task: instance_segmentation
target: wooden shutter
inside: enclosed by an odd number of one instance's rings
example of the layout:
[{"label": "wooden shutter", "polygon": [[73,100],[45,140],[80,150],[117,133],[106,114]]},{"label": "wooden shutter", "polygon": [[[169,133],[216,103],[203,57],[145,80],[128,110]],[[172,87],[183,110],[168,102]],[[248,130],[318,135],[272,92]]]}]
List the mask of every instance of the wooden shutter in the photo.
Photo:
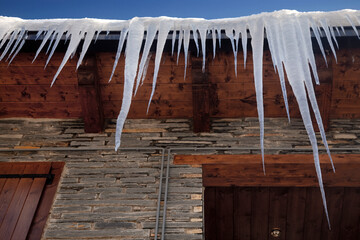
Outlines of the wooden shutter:
[{"label": "wooden shutter", "polygon": [[[47,179],[45,175],[51,174],[52,166],[51,162],[33,162],[29,163],[0,163],[0,175],[3,175],[0,179],[0,235],[2,240],[8,240],[12,239],[16,240],[20,240],[29,238],[28,234],[39,207],[39,203],[41,200],[46,187]],[[40,235],[35,239],[40,239]],[[47,217],[45,214],[45,221]]]}]

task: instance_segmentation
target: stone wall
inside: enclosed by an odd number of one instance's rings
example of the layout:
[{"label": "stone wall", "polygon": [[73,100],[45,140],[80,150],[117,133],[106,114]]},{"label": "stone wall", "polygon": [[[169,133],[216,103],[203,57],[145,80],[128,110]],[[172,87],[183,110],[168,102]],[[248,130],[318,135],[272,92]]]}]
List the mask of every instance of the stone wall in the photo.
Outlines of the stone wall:
[{"label": "stone wall", "polygon": [[[105,132],[98,134],[87,134],[83,132],[83,123],[79,120],[40,120],[6,119],[0,120],[0,161],[64,161],[66,165],[59,188],[43,238],[50,239],[154,239],[154,233],[162,153],[162,149],[142,149],[150,147],[154,148],[195,147],[242,148],[234,150],[172,150],[170,160],[174,154],[214,154],[218,153],[233,154],[259,154],[259,129],[257,119],[249,118],[247,119],[222,119],[212,120],[212,132],[195,134],[191,130],[191,121],[184,119],[152,120],[127,120],[122,139],[122,148],[140,148],[136,150],[125,149],[115,153],[114,149],[115,120],[108,121]],[[170,164],[169,190],[167,208],[166,239],[203,239],[202,193],[201,166],[177,166]],[[292,120],[290,125],[286,119],[265,119],[265,154],[312,153],[306,132],[300,120]],[[329,144],[334,153],[348,153],[356,151],[349,148],[360,148],[360,120],[333,120],[327,136]],[[335,148],[342,148],[341,152]]]}]

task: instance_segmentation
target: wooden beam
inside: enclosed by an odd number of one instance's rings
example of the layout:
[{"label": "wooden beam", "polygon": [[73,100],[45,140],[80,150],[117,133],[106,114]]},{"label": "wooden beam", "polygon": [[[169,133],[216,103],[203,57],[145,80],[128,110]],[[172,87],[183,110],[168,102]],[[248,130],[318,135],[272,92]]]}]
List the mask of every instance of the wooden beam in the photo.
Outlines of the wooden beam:
[{"label": "wooden beam", "polygon": [[[262,160],[261,155],[249,154],[242,155],[175,155],[173,161],[175,165],[182,165],[186,164],[190,165],[215,164],[231,164],[256,165],[261,164]],[[313,155],[311,154],[286,154],[281,155],[265,155],[265,164],[314,164]],[[356,164],[360,164],[360,154],[331,154],[332,158],[334,162],[335,166],[344,164],[344,165],[353,163]],[[329,159],[327,154],[320,154],[319,156],[321,165],[330,164]]]},{"label": "wooden beam", "polygon": [[210,132],[210,94],[209,81],[207,75],[207,73],[202,71],[202,59],[197,58],[193,57],[191,65],[192,90],[193,104],[193,130],[195,133],[202,132]]},{"label": "wooden beam", "polygon": [[[203,164],[203,184],[205,187],[212,186],[255,186],[280,187],[288,187],[292,186],[301,187],[314,187],[318,186],[318,181],[313,161],[313,155],[307,154],[296,154],[292,155],[265,155],[266,176],[263,174],[261,162],[261,155],[201,155],[193,156],[177,155],[174,159],[174,164]],[[360,168],[360,154],[354,154],[349,155],[343,154],[334,154],[332,156],[336,169],[336,173],[333,172],[327,155],[320,155],[320,159],[324,184],[327,187],[360,187],[360,175],[357,173]]]},{"label": "wooden beam", "polygon": [[86,133],[97,133],[103,131],[103,122],[104,124],[103,116],[103,112],[100,94],[99,81],[97,70],[97,63],[95,55],[90,55],[83,60],[82,65],[78,68],[77,72],[78,80],[79,96],[82,109],[82,114],[84,122],[84,129]]}]

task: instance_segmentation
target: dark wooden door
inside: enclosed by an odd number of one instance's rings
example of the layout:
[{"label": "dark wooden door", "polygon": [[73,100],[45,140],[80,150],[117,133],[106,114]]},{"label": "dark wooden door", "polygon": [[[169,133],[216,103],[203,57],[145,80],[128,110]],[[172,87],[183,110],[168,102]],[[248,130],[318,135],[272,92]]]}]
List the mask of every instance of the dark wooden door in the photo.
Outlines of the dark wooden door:
[{"label": "dark wooden door", "polygon": [[326,189],[329,215],[331,223],[331,230],[329,230],[327,221],[324,212],[319,189],[314,187],[206,187],[204,199],[205,203],[205,240],[228,240],[233,239],[246,240],[255,239],[253,240],[265,239],[274,240],[278,239],[285,240],[318,240],[322,239],[343,240],[360,240],[360,188],[334,187]]},{"label": "dark wooden door", "polygon": [[[57,176],[56,181],[50,184],[46,184],[48,179],[44,176],[52,173],[53,168],[52,167],[53,163],[49,162],[44,162],[40,163],[0,163],[0,175],[3,175],[0,179],[0,240],[10,240],[40,239],[42,231],[42,226],[39,233],[39,222],[43,227],[43,221],[39,221],[35,224],[33,224],[35,219],[43,218],[46,221],[49,209],[46,205],[51,205],[54,194],[50,197],[50,201],[44,199],[49,198],[49,196],[45,196],[44,193],[50,191],[46,189],[52,185],[58,183],[59,176]],[[41,208],[39,208],[41,201],[47,210],[47,214],[41,214]],[[63,163],[54,164],[54,166],[59,165],[62,171]],[[28,234],[33,231],[33,234]]]}]

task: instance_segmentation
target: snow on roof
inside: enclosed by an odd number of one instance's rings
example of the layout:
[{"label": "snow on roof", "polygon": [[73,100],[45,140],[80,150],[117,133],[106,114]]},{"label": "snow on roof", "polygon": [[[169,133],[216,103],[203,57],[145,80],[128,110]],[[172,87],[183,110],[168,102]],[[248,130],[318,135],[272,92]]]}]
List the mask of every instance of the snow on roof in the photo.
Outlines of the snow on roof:
[{"label": "snow on roof", "polygon": [[[62,19],[28,20],[10,17],[0,17],[0,60],[5,59],[11,63],[24,44],[30,31],[37,32],[36,37],[41,39],[41,44],[36,53],[34,61],[47,42],[49,42],[49,56],[46,64],[49,62],[59,42],[64,36],[69,42],[63,59],[51,84],[52,86],[61,70],[69,59],[75,54],[81,41],[83,43],[77,67],[80,65],[92,41],[97,39],[101,32],[120,31],[117,52],[110,81],[113,75],[125,41],[127,40],[125,55],[124,88],[122,106],[117,120],[116,143],[115,149],[119,149],[122,129],[129,110],[133,94],[137,90],[144,78],[147,61],[151,46],[157,36],[155,64],[152,91],[149,104],[156,88],[156,82],[165,43],[170,32],[172,32],[172,52],[177,51],[178,55],[183,47],[185,56],[185,71],[190,38],[194,41],[198,50],[201,46],[203,59],[203,68],[205,68],[205,44],[208,37],[212,38],[214,57],[216,50],[216,41],[221,39],[221,31],[230,39],[234,55],[235,67],[240,42],[244,53],[244,61],[246,65],[247,36],[249,31],[252,39],[251,43],[254,69],[254,82],[256,91],[257,107],[260,126],[260,141],[262,156],[264,156],[264,119],[263,96],[263,81],[262,70],[264,37],[266,33],[274,67],[278,73],[283,93],[286,110],[289,117],[284,72],[286,71],[288,79],[298,103],[301,115],[313,149],[315,165],[327,217],[328,217],[320,167],[317,142],[310,115],[310,110],[307,99],[309,99],[325,146],[332,162],[312,82],[311,72],[314,73],[315,83],[319,83],[310,34],[314,35],[326,62],[323,46],[320,37],[324,34],[336,60],[337,36],[345,35],[344,26],[350,26],[360,39],[359,33],[356,26],[360,26],[360,10],[345,10],[330,12],[299,12],[292,10],[282,10],[269,13],[264,13],[243,17],[208,20],[199,18],[178,18],[162,17],[152,18],[148,17],[140,18],[136,17],[129,20],[109,20],[85,18],[81,19]],[[140,51],[143,46],[143,53],[140,60]],[[176,40],[178,48],[174,49]]]}]

